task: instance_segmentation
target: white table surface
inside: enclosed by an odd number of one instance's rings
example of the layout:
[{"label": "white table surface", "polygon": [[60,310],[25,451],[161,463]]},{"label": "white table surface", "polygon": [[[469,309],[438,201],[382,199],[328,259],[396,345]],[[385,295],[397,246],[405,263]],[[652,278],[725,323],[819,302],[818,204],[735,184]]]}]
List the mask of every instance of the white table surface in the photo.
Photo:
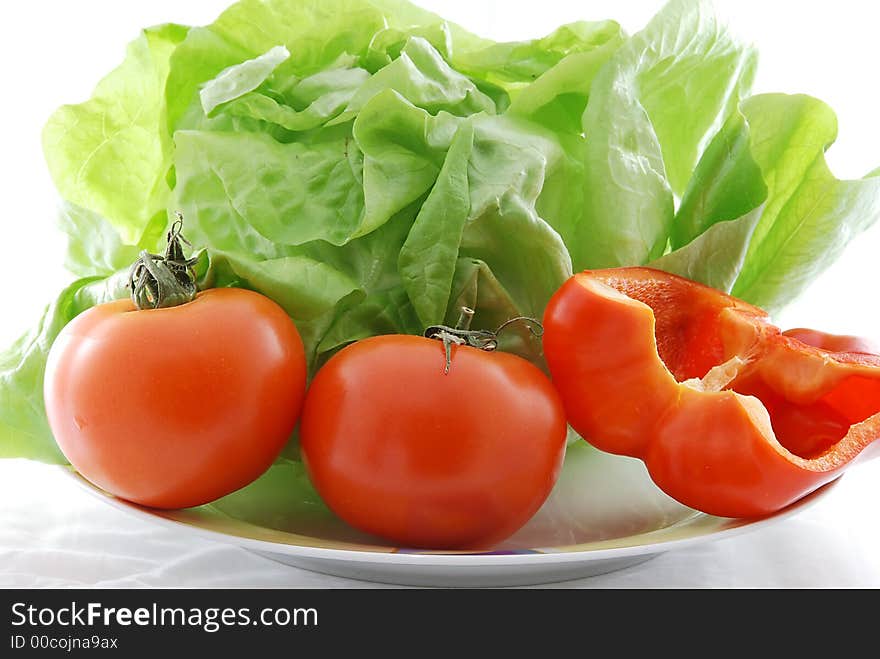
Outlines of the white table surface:
[{"label": "white table surface", "polygon": [[[0,522],[0,587],[109,588],[177,587],[236,588],[383,588],[387,585],[318,574],[271,561],[232,545],[203,539],[142,520],[112,507],[84,491],[56,468],[20,461],[0,461],[0,501],[4,502]],[[712,540],[689,548],[666,552],[638,566],[595,577],[547,585],[556,588],[880,588],[880,518],[877,514],[880,467],[879,460],[859,465],[847,473],[830,494],[793,517],[735,537]]]},{"label": "white table surface", "polygon": [[[0,59],[8,88],[19,90],[26,103],[0,103],[0,122],[9,128],[0,158],[0,186],[4,186],[5,245],[15,245],[0,260],[0,349],[36,320],[42,307],[67,282],[62,270],[63,241],[52,225],[56,198],[42,159],[39,134],[45,119],[58,104],[85,99],[94,83],[121,59],[125,43],[137,34],[136,28],[158,22],[207,23],[232,0],[121,2],[113,0],[34,0],[27,3],[0,3],[0,25],[11,27],[0,41]],[[0,587],[180,586],[189,587],[382,587],[374,584],[321,575],[277,564],[233,546],[203,540],[152,525],[114,509],[85,493],[56,469],[19,460],[0,460]],[[880,464],[880,460],[852,469],[828,497],[796,516],[750,533],[667,553],[634,568],[562,585],[581,587],[880,587]],[[722,0],[719,4],[733,16],[741,34],[757,43],[762,57],[755,91],[808,92],[827,100],[839,113],[840,137],[827,156],[834,172],[843,177],[857,177],[880,164],[880,129],[875,118],[880,92],[876,84],[876,27],[880,6],[855,0],[839,0],[831,13],[824,3],[801,3],[794,21],[789,3],[768,3],[763,0]],[[880,318],[876,298],[879,225],[853,243],[838,263],[814,283],[802,300],[777,321],[787,327],[802,325],[880,338]],[[662,5],[661,0],[596,0],[588,6],[579,1],[545,0],[536,11],[534,3],[493,0],[418,0],[422,4],[490,37],[511,39],[539,35],[569,20],[614,17],[634,32]],[[29,254],[41,249],[40,267],[31,267]],[[27,286],[19,285],[21,271],[27,271]]]}]

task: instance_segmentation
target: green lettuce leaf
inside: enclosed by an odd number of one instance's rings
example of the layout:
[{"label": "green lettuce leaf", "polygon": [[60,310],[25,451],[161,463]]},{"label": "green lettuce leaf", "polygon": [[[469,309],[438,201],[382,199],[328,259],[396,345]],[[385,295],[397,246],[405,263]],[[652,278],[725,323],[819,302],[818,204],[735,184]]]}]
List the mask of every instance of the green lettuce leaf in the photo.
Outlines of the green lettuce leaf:
[{"label": "green lettuce leaf", "polygon": [[880,214],[880,180],[871,175],[855,181],[840,181],[829,171],[824,154],[837,135],[837,121],[832,109],[817,99],[802,95],[764,94],[746,99],[708,146],[686,192],[669,240],[676,250],[651,264],[714,285],[775,313],[803,291],[813,279],[839,257],[848,242],[871,225]]},{"label": "green lettuce leaf", "polygon": [[520,85],[531,83],[554,67],[571,54],[591,51],[619,39],[621,35],[620,25],[613,21],[607,20],[594,22],[578,22],[564,25],[545,37],[533,40],[493,44],[456,55],[452,58],[456,67],[472,76],[494,83],[513,91]]},{"label": "green lettuce leaf", "polygon": [[[191,131],[179,131],[175,134],[177,186],[201,199],[201,186],[192,179],[204,176],[214,176],[232,211],[267,240],[285,245],[297,245],[320,239],[335,244],[344,244],[361,229],[364,212],[364,192],[356,155],[349,147],[348,138],[339,138],[306,145],[298,142],[283,144],[264,134]],[[192,207],[187,195],[178,200],[187,209]],[[204,197],[206,205],[213,200]]]},{"label": "green lettuce leaf", "polygon": [[427,41],[419,37],[412,37],[407,42],[397,58],[381,69],[362,85],[354,95],[345,111],[334,122],[346,121],[356,116],[368,101],[383,90],[394,90],[414,105],[433,114],[443,111],[460,116],[467,116],[481,112],[495,114],[495,105],[491,98],[482,93],[470,79],[450,67],[436,49]]},{"label": "green lettuce leaf", "polygon": [[880,213],[880,179],[872,176],[857,180],[838,180],[829,170],[823,153],[836,137],[837,124],[835,115],[827,105],[812,97],[769,94],[749,98],[742,107],[751,127],[751,156],[759,165],[768,189],[766,207],[749,247],[744,268],[733,289],[732,293],[774,312],[797,297],[809,283],[838,258],[849,241],[873,224]]},{"label": "green lettuce leaf", "polygon": [[585,177],[583,188],[583,216],[569,244],[576,268],[617,266],[644,262],[664,254],[674,214],[674,195],[683,191],[699,159],[705,142],[720,128],[750,87],[755,68],[754,51],[736,41],[702,2],[673,0],[641,31],[623,45],[594,79],[583,120]]},{"label": "green lettuce leaf", "polygon": [[742,113],[737,110],[708,146],[685,192],[670,235],[671,248],[677,249],[689,243],[711,227],[714,223],[733,220],[750,213],[767,199],[767,188],[760,168],[751,155],[751,137],[748,123]]},{"label": "green lettuce leaf", "polygon": [[319,127],[338,117],[349,105],[355,93],[369,77],[369,72],[359,67],[349,68],[339,67],[320,72],[301,80],[279,98],[274,97],[271,90],[249,92],[222,106],[221,111],[234,117],[241,117],[274,124],[288,131],[308,131]]},{"label": "green lettuce leaf", "polygon": [[650,266],[700,282],[728,293],[731,292],[744,266],[749,245],[756,227],[761,219],[764,209],[763,205],[758,207],[735,219],[715,222],[690,243],[651,262]]},{"label": "green lettuce leaf", "polygon": [[502,117],[480,117],[475,120],[474,147],[469,169],[469,182],[471,190],[471,211],[462,238],[460,256],[474,258],[486,263],[514,300],[522,315],[540,318],[550,297],[572,273],[570,254],[560,235],[537,211],[538,198],[555,162],[564,156],[558,143],[545,133],[534,133],[524,129],[525,124],[516,118]]},{"label": "green lettuce leaf", "polygon": [[168,109],[168,128],[171,133],[178,127],[198,128],[198,113],[203,111],[199,102],[200,88],[227,69],[257,57],[277,47],[285,47],[291,56],[275,71],[289,86],[301,78],[326,70],[331,63],[352,55],[373,72],[391,63],[399,54],[403,44],[411,36],[422,37],[447,54],[454,48],[466,51],[482,47],[488,42],[432,13],[399,0],[243,0],[231,6],[210,26],[193,28],[172,56],[166,94]]},{"label": "green lettuce leaf", "polygon": [[607,35],[607,40],[597,43],[590,48],[567,55],[515,95],[508,109],[509,114],[524,117],[564,134],[579,135],[582,131],[582,117],[588,101],[593,81],[602,68],[624,42],[624,35],[618,27]]},{"label": "green lettuce leaf", "polygon": [[144,30],[140,38],[129,45],[125,61],[98,84],[91,99],[83,104],[62,106],[49,119],[43,131],[43,143],[48,167],[58,191],[65,200],[104,217],[118,232],[125,243],[135,243],[141,238],[144,228],[157,212],[164,210],[169,191],[165,176],[170,163],[170,138],[158,129],[165,115],[164,92],[172,54],[187,34],[187,27],[170,24]]},{"label": "green lettuce leaf", "polygon": [[460,121],[457,117],[441,111],[436,117],[412,105],[393,90],[386,90],[374,96],[361,111],[353,125],[353,137],[363,154],[363,190],[366,208],[360,234],[367,233],[382,225],[392,216],[427,193],[434,185]]},{"label": "green lettuce leaf", "polygon": [[61,202],[58,214],[58,225],[67,238],[67,248],[65,256],[65,266],[73,274],[81,277],[108,276],[117,271],[130,267],[143,249],[154,253],[160,250],[160,244],[163,240],[167,219],[164,211],[158,213],[148,221],[139,240],[134,244],[125,243],[117,231],[101,216],[94,212],[68,202]]},{"label": "green lettuce leaf", "polygon": [[290,57],[289,51],[283,46],[276,46],[262,55],[226,69],[212,80],[201,87],[199,94],[202,107],[206,115],[210,115],[217,107],[256,89],[265,82],[270,75],[279,65]]},{"label": "green lettuce leaf", "polygon": [[470,213],[470,193],[468,175],[468,164],[473,147],[474,131],[472,122],[464,122],[457,131],[436,181],[420,210],[401,249],[398,263],[407,293],[421,322],[426,326],[441,323],[445,317],[464,228]]}]

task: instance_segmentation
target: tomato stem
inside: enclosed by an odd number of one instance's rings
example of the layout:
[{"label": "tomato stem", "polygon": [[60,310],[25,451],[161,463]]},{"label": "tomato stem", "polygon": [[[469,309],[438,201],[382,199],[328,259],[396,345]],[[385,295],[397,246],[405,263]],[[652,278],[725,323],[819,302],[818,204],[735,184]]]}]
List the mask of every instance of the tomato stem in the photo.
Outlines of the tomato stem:
[{"label": "tomato stem", "polygon": [[456,325],[456,330],[469,330],[475,311],[469,307],[465,306],[461,306],[460,315]]},{"label": "tomato stem", "polygon": [[518,322],[525,322],[531,334],[536,337],[541,337],[543,333],[543,327],[539,321],[531,317],[521,316],[508,319],[495,330],[469,330],[475,311],[463,305],[460,311],[460,315],[455,328],[443,325],[436,325],[428,327],[424,333],[425,337],[442,341],[444,346],[445,358],[444,374],[448,374],[451,366],[451,345],[465,345],[487,351],[494,351],[498,345],[498,334],[512,324]]},{"label": "tomato stem", "polygon": [[195,281],[195,274],[192,269],[197,259],[193,258],[187,259],[183,251],[183,245],[192,246],[181,234],[183,222],[183,215],[177,211],[176,219],[167,235],[167,245],[164,255],[152,254],[145,250],[141,252],[130,271],[128,285],[131,291],[131,298],[138,309],[153,309],[177,306],[193,300],[198,291]]}]

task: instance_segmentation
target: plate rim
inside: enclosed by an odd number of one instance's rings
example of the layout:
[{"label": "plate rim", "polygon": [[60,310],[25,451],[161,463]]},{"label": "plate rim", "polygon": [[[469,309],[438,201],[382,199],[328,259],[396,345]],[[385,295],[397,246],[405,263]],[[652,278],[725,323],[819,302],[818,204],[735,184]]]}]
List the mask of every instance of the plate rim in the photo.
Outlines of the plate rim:
[{"label": "plate rim", "polygon": [[[842,479],[841,475],[777,512],[763,517],[745,520],[735,520],[734,525],[688,537],[616,547],[551,551],[552,547],[526,549],[519,553],[455,553],[423,551],[381,551],[320,547],[289,543],[280,543],[227,533],[194,525],[167,517],[150,509],[119,498],[102,490],[91,483],[67,464],[60,469],[82,489],[116,509],[144,520],[170,528],[183,529],[186,533],[265,554],[280,554],[307,559],[375,564],[379,562],[403,565],[478,567],[554,564],[607,560],[677,550],[711,540],[723,539],[760,529],[793,516],[826,498]],[[695,514],[667,527],[628,536],[632,538],[644,537],[671,528],[698,517],[715,517],[695,510]],[[258,528],[265,528],[240,520],[236,521]]]}]

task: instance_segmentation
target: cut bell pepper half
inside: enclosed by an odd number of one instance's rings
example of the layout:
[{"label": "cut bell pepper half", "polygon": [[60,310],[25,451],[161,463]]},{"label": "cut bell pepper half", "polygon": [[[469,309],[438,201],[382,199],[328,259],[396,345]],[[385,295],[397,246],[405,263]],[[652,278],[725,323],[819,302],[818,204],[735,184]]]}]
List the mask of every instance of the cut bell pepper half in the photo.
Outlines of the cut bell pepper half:
[{"label": "cut bell pepper half", "polygon": [[654,482],[666,493],[689,507],[714,515],[740,518],[766,515],[782,509],[839,476],[851,464],[880,453],[880,375],[880,358],[866,341],[799,328],[786,333],[773,325],[765,311],[704,285],[654,269],[640,267],[587,271],[574,275],[553,296],[544,315],[544,351],[551,374],[564,404],[570,425],[591,444],[604,451],[643,459]]}]

